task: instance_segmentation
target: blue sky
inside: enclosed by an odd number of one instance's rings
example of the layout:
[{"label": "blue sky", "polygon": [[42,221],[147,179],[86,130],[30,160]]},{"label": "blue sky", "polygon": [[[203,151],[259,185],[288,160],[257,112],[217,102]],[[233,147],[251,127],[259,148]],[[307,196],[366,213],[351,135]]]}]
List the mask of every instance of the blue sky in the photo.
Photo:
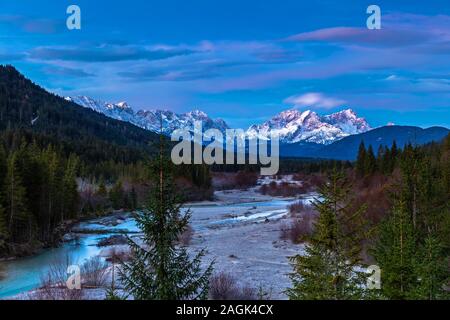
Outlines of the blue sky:
[{"label": "blue sky", "polygon": [[[232,127],[242,127],[261,122],[287,108],[312,109],[321,114],[331,113],[348,106],[367,119],[372,126],[380,126],[390,122],[428,127],[434,125],[450,126],[450,7],[445,0],[375,1],[223,0],[155,1],[57,0],[1,0],[0,5],[0,63],[14,65],[27,76],[47,89],[62,95],[85,95],[112,102],[126,100],[137,109],[165,108],[178,112],[200,109],[212,116],[224,118]],[[379,5],[382,12],[382,30],[367,30],[366,25],[366,8],[371,4]],[[71,3],[81,7],[82,30],[69,31],[66,27],[66,9]]]}]

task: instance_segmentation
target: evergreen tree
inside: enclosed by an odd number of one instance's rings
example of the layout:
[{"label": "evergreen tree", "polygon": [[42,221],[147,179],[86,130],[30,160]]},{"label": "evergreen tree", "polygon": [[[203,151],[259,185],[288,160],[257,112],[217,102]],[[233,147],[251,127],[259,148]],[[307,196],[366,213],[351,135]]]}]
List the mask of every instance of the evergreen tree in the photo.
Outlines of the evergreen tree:
[{"label": "evergreen tree", "polygon": [[130,209],[133,210],[137,209],[138,204],[136,203],[138,202],[137,198],[137,194],[135,189],[134,186],[133,186],[130,193]]},{"label": "evergreen tree", "polygon": [[374,173],[376,173],[375,172],[377,168],[377,163],[372,146],[370,145],[367,150],[364,167],[365,167],[365,173],[370,175]]},{"label": "evergreen tree", "polygon": [[448,259],[443,252],[443,247],[439,240],[435,237],[429,235],[425,240],[423,245],[420,249],[420,253],[418,259],[417,276],[418,274],[418,285],[416,293],[416,297],[420,299],[431,300],[441,299],[450,297],[449,292],[444,289],[444,286],[448,284],[450,280],[449,275]]},{"label": "evergreen tree", "polygon": [[295,271],[290,275],[293,285],[287,292],[290,299],[336,299],[340,300],[347,299],[362,299],[368,295],[364,288],[368,275],[356,269],[361,265],[360,259],[363,239],[367,238],[369,229],[363,216],[366,207],[356,207],[350,195],[351,186],[347,182],[342,173],[337,173],[336,168],[329,178],[329,182],[321,188],[319,195],[322,200],[316,200],[314,205],[319,214],[315,227],[314,233],[309,243],[305,247],[305,254],[295,256],[290,259]]},{"label": "evergreen tree", "polygon": [[[4,180],[6,176],[7,168],[7,157],[3,147],[0,142],[0,187],[4,185]],[[1,193],[0,196],[0,203],[2,203],[1,200]]]},{"label": "evergreen tree", "polygon": [[191,260],[185,248],[177,246],[177,240],[187,227],[190,219],[190,211],[186,212],[184,216],[180,214],[181,202],[176,193],[176,189],[171,174],[171,161],[164,156],[162,145],[159,158],[152,163],[153,185],[146,210],[136,212],[136,223],[143,232],[142,245],[129,240],[133,255],[131,261],[124,263],[121,277],[127,292],[136,299],[143,300],[169,300],[202,299],[207,297],[210,276],[212,271],[212,264],[202,271],[201,260],[205,253],[203,249]]},{"label": "evergreen tree", "polygon": [[363,141],[362,140],[359,146],[356,164],[356,171],[359,177],[360,176],[361,177],[365,175],[366,163],[366,149]]},{"label": "evergreen tree", "polygon": [[122,184],[120,180],[116,182],[116,183],[111,189],[109,193],[109,197],[112,205],[114,209],[121,209],[125,207],[125,196]]},{"label": "evergreen tree", "polygon": [[52,232],[61,220],[60,204],[62,199],[61,192],[62,181],[60,167],[60,160],[56,152],[52,146],[48,146],[43,152],[41,156],[42,170],[43,183],[42,188],[42,193],[40,215],[39,219],[41,226],[41,237],[44,241],[49,242],[53,241],[53,236]]},{"label": "evergreen tree", "polygon": [[77,156],[71,155],[68,160],[63,176],[62,183],[62,190],[61,213],[61,221],[70,218],[74,218],[76,211],[74,210],[77,206],[79,198],[77,181],[76,180],[76,173],[78,165],[78,161]]},{"label": "evergreen tree", "polygon": [[417,252],[416,237],[411,217],[408,213],[404,201],[397,201],[390,216],[380,224],[379,236],[373,255],[382,271],[381,278],[381,288],[383,296],[389,299],[404,299],[415,298],[415,292],[418,283],[416,250]]},{"label": "evergreen tree", "polygon": [[376,246],[374,255],[382,270],[383,295],[388,298],[395,299],[436,299],[443,296],[443,286],[447,284],[448,278],[448,254],[445,250],[445,244],[448,239],[448,230],[445,225],[448,220],[448,191],[445,187],[444,177],[439,162],[431,161],[427,151],[408,144],[401,154],[398,163],[400,167],[401,179],[395,187],[396,191],[394,200],[395,205],[390,216],[380,225],[380,235]]},{"label": "evergreen tree", "polygon": [[396,141],[394,140],[391,147],[391,154],[394,160],[396,159],[399,154],[399,152]]},{"label": "evergreen tree", "polygon": [[397,159],[399,156],[399,151],[397,147],[396,141],[394,140],[390,150],[390,155],[389,168],[389,172],[392,172],[394,169],[397,163]]},{"label": "evergreen tree", "polygon": [[393,170],[392,161],[392,155],[390,149],[387,147],[385,147],[383,155],[380,169],[382,173],[387,174],[391,174]]},{"label": "evergreen tree", "polygon": [[97,195],[101,196],[102,197],[106,197],[108,194],[105,183],[103,179],[104,178],[100,179],[99,185],[97,191]]},{"label": "evergreen tree", "polygon": [[6,214],[3,206],[4,204],[4,195],[2,189],[5,184],[5,180],[7,169],[6,155],[4,151],[3,147],[0,143],[0,257],[2,254],[2,249],[6,245],[7,235],[7,223]]},{"label": "evergreen tree", "polygon": [[5,178],[4,193],[5,208],[7,220],[7,225],[8,233],[13,241],[29,241],[32,237],[30,225],[31,216],[30,217],[26,202],[26,191],[24,187],[17,163],[16,153],[13,153],[9,156],[8,163],[7,173]]},{"label": "evergreen tree", "polygon": [[376,166],[379,171],[379,172],[384,173],[385,171],[385,167],[384,162],[386,150],[383,145],[379,145],[376,158]]},{"label": "evergreen tree", "polygon": [[418,189],[419,185],[418,181],[419,175],[420,160],[420,156],[415,148],[414,149],[410,143],[404,148],[400,162],[401,176],[402,179],[400,187],[400,196],[402,200],[404,200],[407,212],[411,215],[413,226],[416,230],[419,211],[418,203],[419,191]]},{"label": "evergreen tree", "polygon": [[8,237],[6,220],[5,211],[1,203],[0,204],[0,257],[2,256],[2,252],[6,244],[7,239]]}]

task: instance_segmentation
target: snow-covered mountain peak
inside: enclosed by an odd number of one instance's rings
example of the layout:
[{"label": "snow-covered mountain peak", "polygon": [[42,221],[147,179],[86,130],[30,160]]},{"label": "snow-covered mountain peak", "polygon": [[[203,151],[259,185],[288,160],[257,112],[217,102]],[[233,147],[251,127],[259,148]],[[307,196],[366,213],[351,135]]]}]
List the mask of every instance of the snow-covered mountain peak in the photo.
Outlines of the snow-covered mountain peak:
[{"label": "snow-covered mountain peak", "polygon": [[360,133],[365,132],[371,129],[370,126],[364,118],[358,117],[356,113],[351,109],[345,109],[345,110],[328,115],[322,117],[322,121],[323,121],[339,128],[345,133],[350,134],[356,134]]},{"label": "snow-covered mountain peak", "polygon": [[349,135],[364,132],[370,130],[370,127],[363,118],[358,118],[356,114],[353,110],[349,109],[334,113],[330,115],[320,116],[315,112],[310,110],[302,111],[295,109],[291,109],[282,112],[276,115],[271,119],[259,125],[252,125],[247,132],[250,137],[267,136],[272,132],[277,133],[282,143],[309,142],[324,144],[328,144]]},{"label": "snow-covered mountain peak", "polygon": [[[246,132],[250,139],[259,137],[265,139],[273,132],[279,135],[281,143],[309,142],[323,144],[329,144],[350,135],[365,132],[371,129],[369,125],[364,118],[360,118],[352,109],[347,109],[327,115],[322,116],[311,110],[290,109],[281,112],[263,123],[250,126]],[[164,133],[170,135],[175,129],[186,129],[194,132],[194,121],[201,121],[204,131],[210,129],[217,129],[224,133],[229,127],[223,119],[212,119],[204,112],[198,109],[182,114],[178,114],[168,110],[144,110],[134,111],[132,107],[125,102],[113,103],[108,103],[85,96],[69,97],[65,99],[104,114],[109,117],[128,122],[145,129],[155,132],[161,132],[161,120]]]},{"label": "snow-covered mountain peak", "polygon": [[129,109],[131,108],[128,104],[127,102],[123,101],[121,102],[120,102],[114,105],[117,107],[123,109]]},{"label": "snow-covered mountain peak", "polygon": [[170,135],[175,129],[186,129],[193,131],[195,121],[201,121],[204,130],[213,128],[218,129],[223,132],[230,127],[221,119],[212,119],[207,114],[200,110],[196,110],[182,114],[173,113],[173,111],[156,109],[152,110],[144,110],[134,111],[132,107],[126,102],[112,103],[108,103],[100,100],[96,100],[85,96],[79,96],[77,97],[66,97],[65,99],[73,102],[85,107],[104,114],[109,117],[115,119],[129,122],[139,127],[155,132],[161,132],[161,122],[162,120],[163,133]]},{"label": "snow-covered mountain peak", "polygon": [[196,109],[196,110],[191,111],[187,113],[185,114],[193,118],[203,118],[205,119],[209,118],[208,115],[204,112]]}]

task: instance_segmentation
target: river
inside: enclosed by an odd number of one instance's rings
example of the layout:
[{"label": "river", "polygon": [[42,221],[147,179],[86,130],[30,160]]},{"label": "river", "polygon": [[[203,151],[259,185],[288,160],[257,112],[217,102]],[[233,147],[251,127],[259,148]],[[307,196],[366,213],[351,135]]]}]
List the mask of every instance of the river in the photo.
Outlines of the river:
[{"label": "river", "polygon": [[[0,269],[6,275],[0,282],[0,298],[7,298],[37,288],[41,282],[42,276],[46,274],[51,264],[56,261],[69,258],[71,263],[80,265],[88,259],[100,255],[102,248],[97,246],[99,240],[121,231],[138,232],[135,221],[129,216],[115,226],[100,224],[101,219],[96,219],[78,224],[74,229],[84,230],[77,241],[67,242],[56,248],[47,249],[36,255],[9,261],[0,262]],[[228,227],[241,224],[256,224],[261,222],[280,219],[287,214],[287,206],[295,200],[273,199],[269,201],[251,201],[243,203],[219,204],[213,204],[191,207],[192,216],[191,223],[196,233],[211,232],[224,226]],[[104,234],[85,234],[85,230],[101,230]],[[311,201],[310,197],[304,201]]]}]

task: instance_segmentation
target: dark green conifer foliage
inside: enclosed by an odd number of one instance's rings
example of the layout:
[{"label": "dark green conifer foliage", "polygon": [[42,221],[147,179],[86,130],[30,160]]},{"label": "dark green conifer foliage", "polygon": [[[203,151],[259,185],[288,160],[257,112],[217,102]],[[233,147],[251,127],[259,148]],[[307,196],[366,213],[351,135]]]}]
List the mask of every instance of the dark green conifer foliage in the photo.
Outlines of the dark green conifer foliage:
[{"label": "dark green conifer foliage", "polygon": [[106,197],[108,194],[105,183],[103,178],[101,179],[100,180],[99,185],[97,191],[97,195],[101,196],[102,197]]},{"label": "dark green conifer foliage", "polygon": [[8,233],[12,237],[11,241],[31,241],[33,221],[31,221],[29,212],[26,201],[26,193],[18,166],[17,153],[12,153],[8,159],[8,167],[5,179],[4,190],[5,211],[6,211]]},{"label": "dark green conifer foliage", "polygon": [[0,254],[4,249],[8,236],[7,226],[6,219],[5,211],[1,203],[0,204]]},{"label": "dark green conifer foliage", "polygon": [[384,298],[393,299],[437,299],[444,296],[443,287],[448,284],[448,251],[446,247],[449,231],[447,227],[449,219],[448,194],[444,181],[442,165],[435,157],[433,162],[429,156],[429,151],[409,145],[405,147],[397,161],[400,168],[401,178],[398,185],[394,186],[394,206],[391,213],[379,227],[379,238],[375,247],[374,256],[382,271],[382,290]]},{"label": "dark green conifer foliage", "polygon": [[112,188],[109,193],[109,197],[113,208],[117,210],[117,209],[121,209],[125,207],[125,194],[123,188],[122,183],[119,179],[116,183]]},{"label": "dark green conifer foliage", "polygon": [[377,163],[372,146],[370,145],[367,150],[365,161],[365,174],[371,175],[371,174],[375,173],[375,172],[377,168]]},{"label": "dark green conifer foliage", "polygon": [[295,271],[290,275],[293,287],[287,291],[290,299],[334,299],[338,300],[351,299],[361,299],[369,295],[364,288],[367,278],[367,274],[357,271],[356,267],[361,265],[361,259],[362,241],[368,237],[370,231],[363,216],[366,207],[356,207],[351,196],[351,187],[342,174],[336,170],[329,176],[329,181],[320,190],[319,195],[322,199],[316,201],[314,205],[319,214],[312,239],[305,247],[305,254],[295,256],[290,259]]},{"label": "dark green conifer foliage", "polygon": [[129,240],[132,251],[132,260],[123,264],[122,278],[126,291],[136,299],[149,300],[170,300],[203,299],[207,298],[209,286],[209,280],[212,270],[212,264],[202,271],[201,261],[205,253],[203,249],[191,259],[185,248],[177,245],[178,238],[186,230],[191,215],[188,210],[184,215],[180,215],[181,199],[177,194],[172,175],[171,160],[165,156],[161,141],[161,151],[159,157],[152,162],[151,167],[153,183],[148,203],[145,209],[136,213],[136,222],[143,233],[142,244]]},{"label": "dark green conifer foliage", "polygon": [[450,282],[450,275],[448,263],[448,257],[445,256],[442,244],[437,238],[431,235],[428,235],[419,251],[417,272],[419,281],[415,297],[419,299],[429,300],[450,299],[450,293],[444,288]]},{"label": "dark green conifer foliage", "polygon": [[363,141],[361,141],[358,152],[356,164],[356,171],[359,177],[361,177],[365,175],[365,171],[366,155],[366,149]]},{"label": "dark green conifer foliage", "polygon": [[416,265],[417,261],[416,256],[416,238],[411,217],[407,211],[404,201],[397,201],[389,217],[380,225],[379,238],[375,247],[374,256],[378,264],[382,271],[381,278],[381,287],[383,296],[390,299],[403,299],[414,298],[414,292],[418,282],[417,277]]},{"label": "dark green conifer foliage", "polygon": [[77,212],[75,210],[78,206],[79,196],[78,192],[78,188],[76,179],[77,175],[78,161],[77,156],[71,155],[67,161],[67,162],[62,179],[62,186],[61,190],[62,194],[61,209],[61,221],[74,218]]}]

